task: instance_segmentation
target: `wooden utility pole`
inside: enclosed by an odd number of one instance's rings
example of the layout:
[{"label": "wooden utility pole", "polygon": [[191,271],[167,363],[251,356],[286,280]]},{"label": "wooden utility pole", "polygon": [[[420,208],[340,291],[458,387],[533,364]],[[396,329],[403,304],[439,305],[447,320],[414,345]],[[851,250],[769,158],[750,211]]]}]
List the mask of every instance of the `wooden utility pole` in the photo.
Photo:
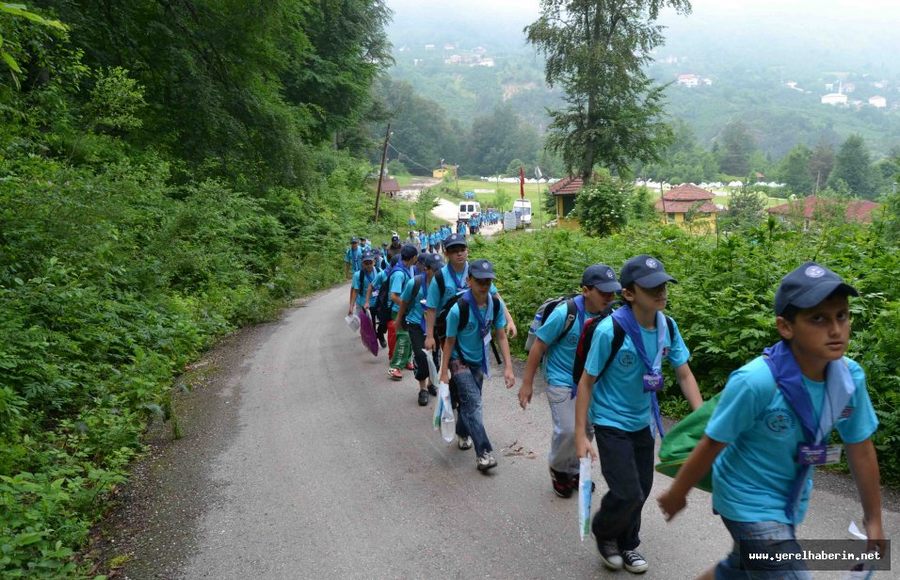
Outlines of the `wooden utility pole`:
[{"label": "wooden utility pole", "polygon": [[377,187],[375,209],[374,224],[378,223],[380,208],[380,198],[382,187],[382,181],[383,179],[387,148],[389,139],[391,134],[390,127],[390,123],[388,123],[384,142]]}]

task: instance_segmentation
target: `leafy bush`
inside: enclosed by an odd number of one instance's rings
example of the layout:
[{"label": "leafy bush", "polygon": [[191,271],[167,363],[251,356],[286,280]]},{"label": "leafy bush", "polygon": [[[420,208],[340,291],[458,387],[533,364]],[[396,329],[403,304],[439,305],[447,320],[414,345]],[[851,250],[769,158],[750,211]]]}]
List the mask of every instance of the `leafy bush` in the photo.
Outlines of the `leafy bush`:
[{"label": "leafy bush", "polygon": [[[719,238],[688,235],[676,227],[643,222],[629,227],[619,234],[603,238],[591,238],[577,232],[559,231],[505,235],[495,242],[475,242],[471,255],[492,259],[498,272],[498,286],[519,326],[529,323],[538,305],[547,297],[577,291],[582,271],[589,264],[601,262],[619,269],[626,258],[645,252],[659,258],[679,283],[671,285],[669,312],[677,322],[692,355],[691,365],[705,398],[722,389],[730,373],[778,339],[772,309],[774,293],[782,276],[804,261],[814,259],[834,269],[859,289],[863,297],[852,300],[853,332],[849,354],[866,369],[869,390],[881,423],[875,439],[885,481],[900,485],[900,338],[895,331],[900,323],[900,290],[894,281],[900,268],[900,256],[895,239],[879,233],[879,228],[836,222],[821,223],[808,230],[772,223]],[[689,410],[672,376],[660,400],[665,411],[678,417]],[[520,354],[524,331],[514,345]]]}]

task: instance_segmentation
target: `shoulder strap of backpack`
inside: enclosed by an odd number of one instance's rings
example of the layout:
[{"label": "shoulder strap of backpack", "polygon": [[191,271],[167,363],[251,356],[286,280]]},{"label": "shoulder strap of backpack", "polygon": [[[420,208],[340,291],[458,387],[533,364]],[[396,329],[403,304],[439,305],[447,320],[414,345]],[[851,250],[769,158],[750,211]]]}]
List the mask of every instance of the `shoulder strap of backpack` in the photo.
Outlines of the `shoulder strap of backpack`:
[{"label": "shoulder strap of backpack", "polygon": [[667,325],[670,343],[674,343],[674,333],[675,335],[674,321],[667,315],[665,316]]},{"label": "shoulder strap of backpack", "polygon": [[411,298],[411,302],[415,301],[417,296],[420,289],[425,283],[426,274],[422,274],[415,276],[412,291]]},{"label": "shoulder strap of backpack", "polygon": [[610,354],[605,363],[598,377],[606,371],[623,345],[626,334],[624,329],[616,322],[614,317],[612,321],[613,327],[613,337],[610,350]]},{"label": "shoulder strap of backpack", "polygon": [[443,268],[437,272],[436,281],[439,293],[439,300],[442,299],[446,289],[446,282],[444,276]]},{"label": "shoulder strap of backpack", "polygon": [[558,341],[568,333],[573,327],[578,317],[577,307],[574,298],[567,298],[565,301],[567,309],[566,320],[563,328],[554,341],[554,342]]}]

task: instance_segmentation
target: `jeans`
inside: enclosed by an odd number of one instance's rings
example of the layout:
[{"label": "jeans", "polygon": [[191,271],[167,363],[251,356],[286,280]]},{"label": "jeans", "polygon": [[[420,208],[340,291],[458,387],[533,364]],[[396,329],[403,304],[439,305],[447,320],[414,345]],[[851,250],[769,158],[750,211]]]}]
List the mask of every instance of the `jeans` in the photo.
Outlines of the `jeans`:
[{"label": "jeans", "polygon": [[723,522],[734,540],[732,552],[723,560],[719,562],[715,569],[715,579],[720,580],[743,579],[769,579],[808,580],[813,578],[800,559],[785,559],[781,561],[753,560],[751,566],[758,569],[743,569],[741,558],[741,548],[750,553],[766,553],[770,554],[799,553],[801,548],[796,539],[795,526],[773,521],[751,522],[738,522],[722,517]]},{"label": "jeans", "polygon": [[459,404],[456,428],[456,433],[459,438],[472,437],[475,451],[477,456],[481,456],[485,451],[489,452],[493,450],[483,424],[483,408],[482,395],[483,375],[480,365],[468,365],[458,359],[452,359],[449,364],[451,376],[450,384],[454,391]]},{"label": "jeans", "polygon": [[[420,381],[428,379],[429,375],[427,356],[423,351],[425,339],[425,333],[419,324],[408,324],[408,330],[412,346],[415,365],[415,378]],[[436,368],[440,369],[440,358],[439,351],[436,349],[431,355]]]},{"label": "jeans", "polygon": [[[546,394],[550,407],[553,431],[548,459],[549,467],[554,471],[576,477],[579,473],[579,459],[576,455],[574,441],[575,415],[575,399],[571,396],[573,391],[569,386],[547,386]],[[586,430],[589,441],[593,439],[594,433],[594,428],[592,424],[588,424]]]},{"label": "jeans", "polygon": [[635,550],[640,544],[641,510],[650,493],[653,481],[654,451],[654,440],[649,426],[639,431],[629,432],[610,427],[595,425],[594,429],[602,473],[609,489],[602,499],[600,508],[592,520],[592,530],[598,541],[616,541],[620,550]]}]

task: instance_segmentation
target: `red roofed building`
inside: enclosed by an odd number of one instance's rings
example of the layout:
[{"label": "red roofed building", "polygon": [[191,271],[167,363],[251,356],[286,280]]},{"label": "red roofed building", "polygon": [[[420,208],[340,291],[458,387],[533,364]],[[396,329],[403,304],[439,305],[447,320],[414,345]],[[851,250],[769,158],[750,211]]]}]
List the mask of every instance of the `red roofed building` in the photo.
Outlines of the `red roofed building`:
[{"label": "red roofed building", "polygon": [[583,181],[581,177],[567,177],[556,182],[549,187],[549,191],[554,197],[556,201],[556,210],[558,222],[562,225],[566,223],[573,226],[578,222],[573,218],[568,217],[575,206],[576,197],[584,186]]},{"label": "red roofed building", "polygon": [[819,212],[828,212],[829,208],[846,203],[844,217],[849,221],[861,223],[872,223],[872,213],[882,205],[868,200],[854,200],[847,202],[833,199],[814,196],[807,197],[767,209],[770,214],[784,216],[802,214],[808,224],[809,220],[814,220]]},{"label": "red roofed building", "polygon": [[673,188],[663,194],[662,198],[656,202],[655,207],[657,211],[662,213],[665,222],[681,225],[688,223],[685,217],[690,212],[694,215],[690,221],[691,225],[703,224],[715,226],[716,215],[719,210],[712,201],[714,197],[713,193],[691,184],[684,184]]}]

